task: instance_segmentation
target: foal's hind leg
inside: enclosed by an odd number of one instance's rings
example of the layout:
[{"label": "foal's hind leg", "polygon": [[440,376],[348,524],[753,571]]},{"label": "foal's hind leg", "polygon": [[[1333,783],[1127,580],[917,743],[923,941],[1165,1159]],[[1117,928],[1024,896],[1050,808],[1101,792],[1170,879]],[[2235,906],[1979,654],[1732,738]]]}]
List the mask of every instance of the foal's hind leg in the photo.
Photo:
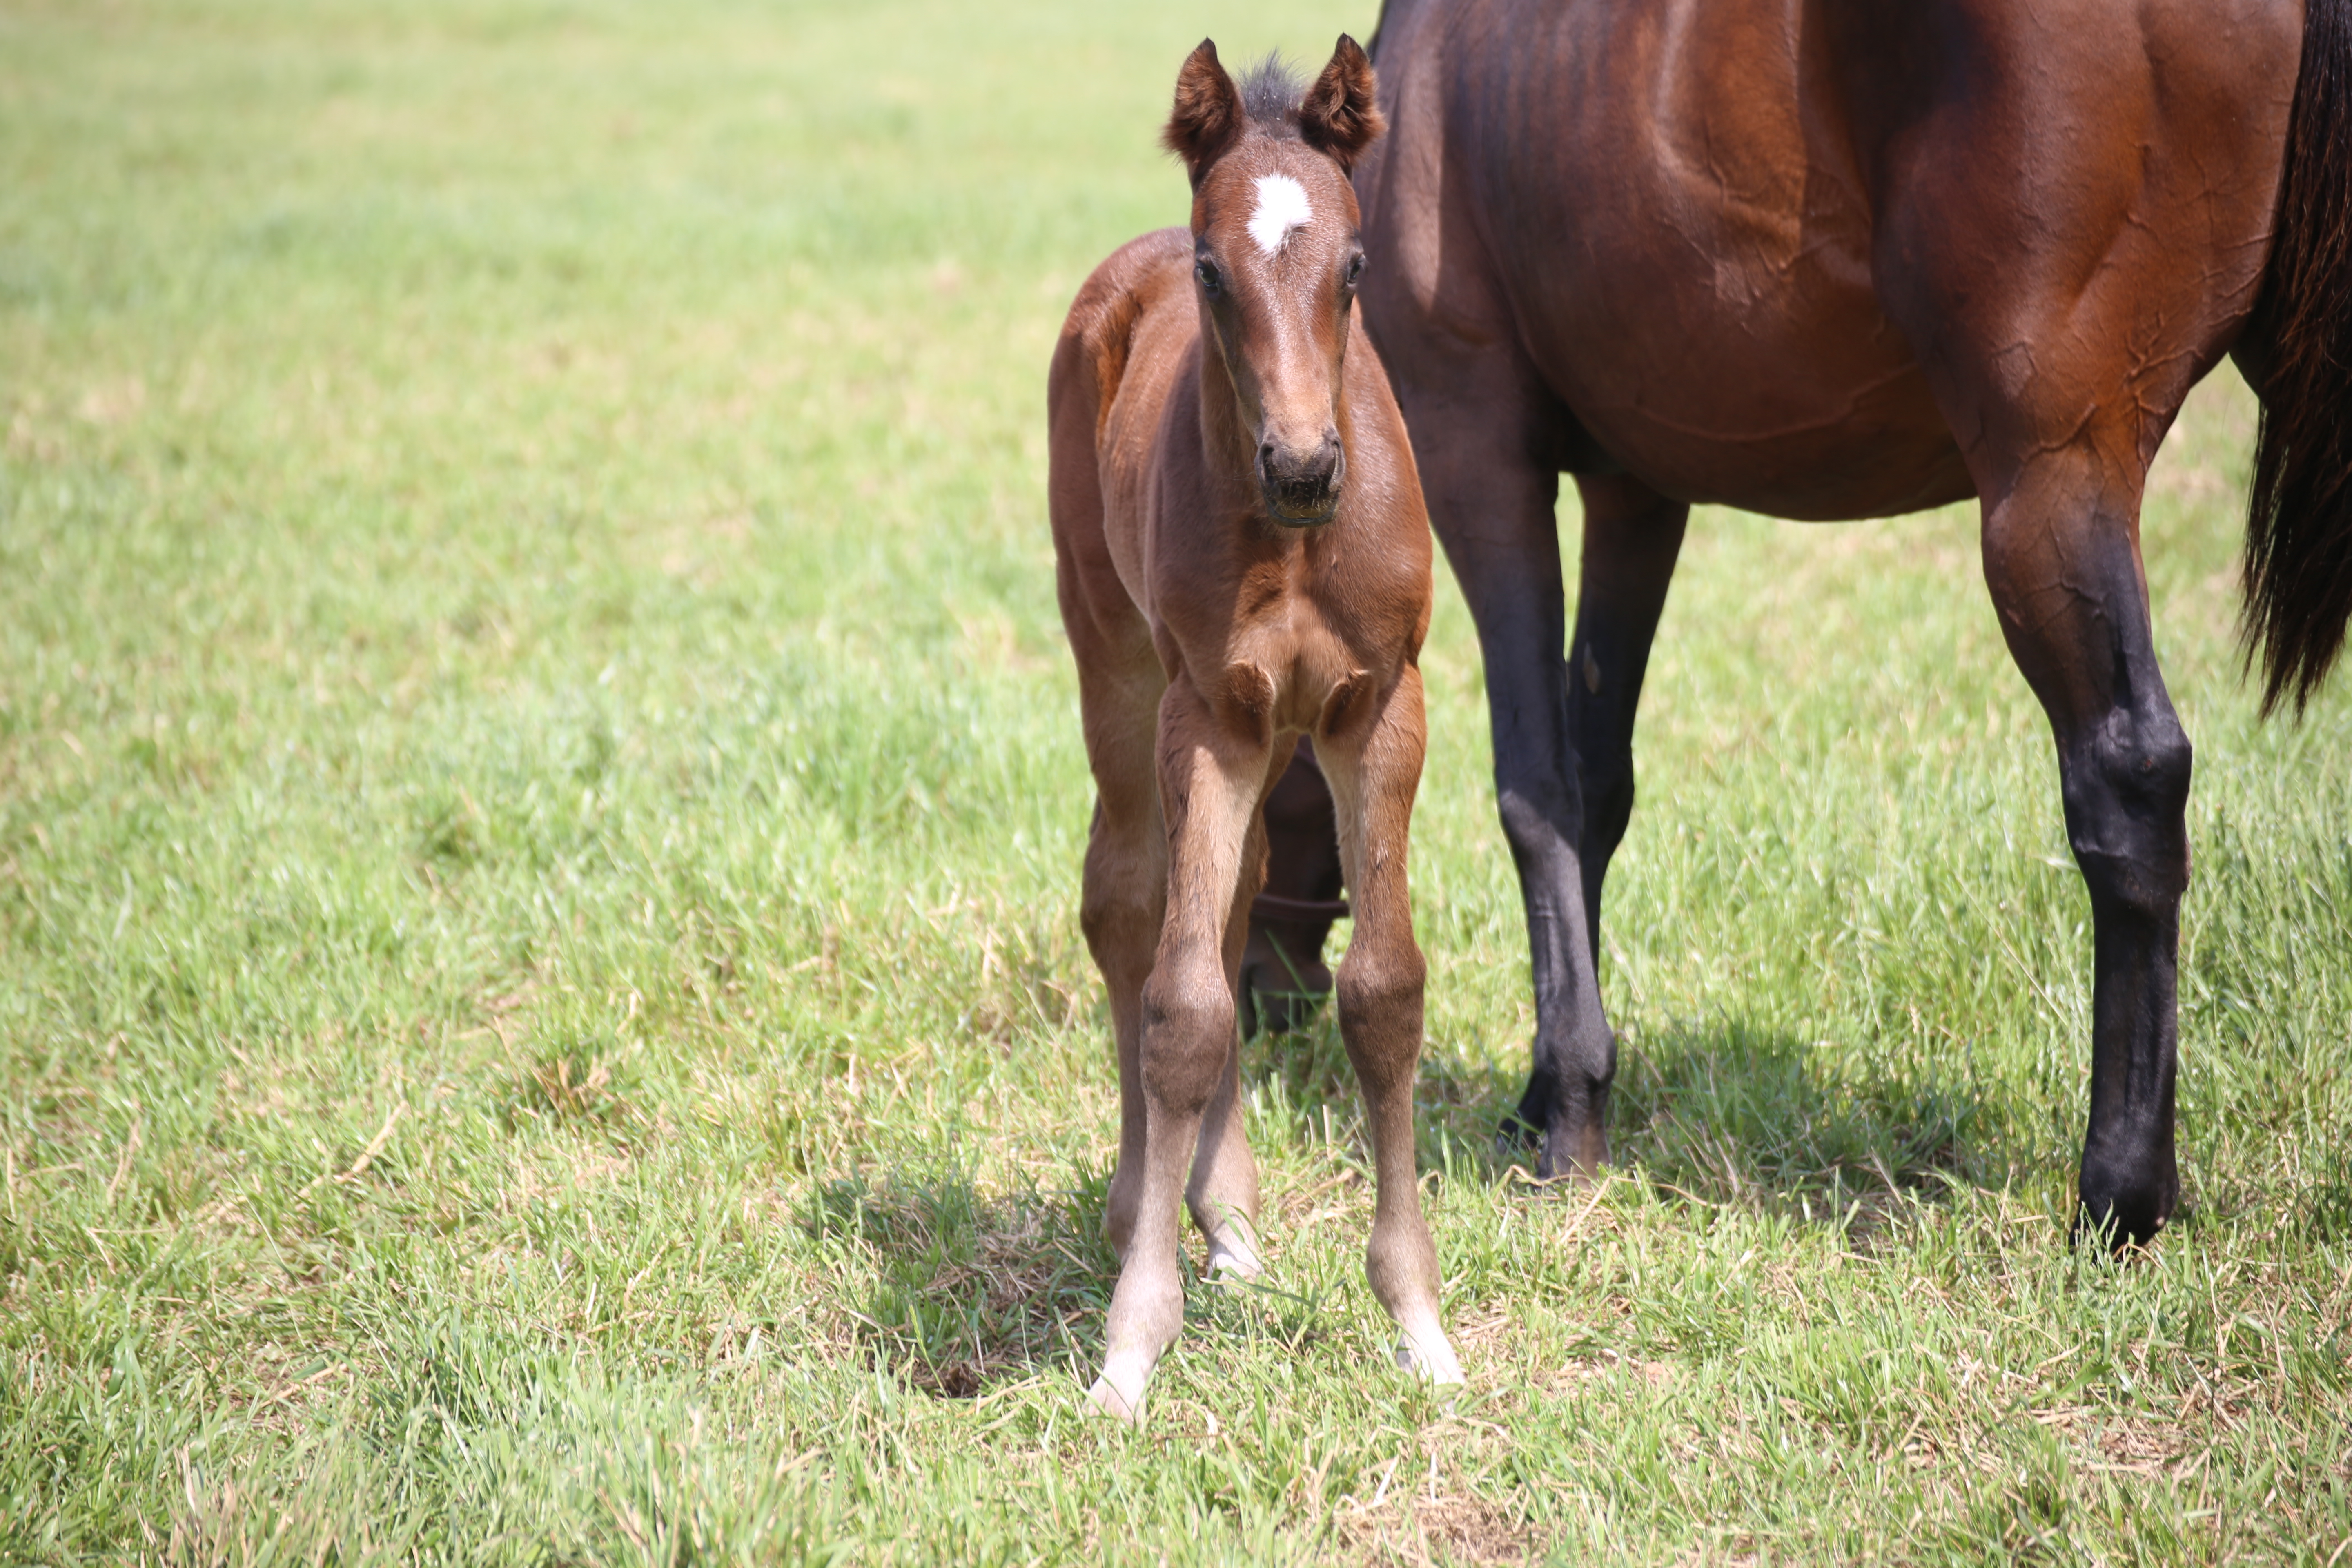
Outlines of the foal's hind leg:
[{"label": "foal's hind leg", "polygon": [[1294,907],[1274,914],[1253,909],[1239,982],[1244,1037],[1265,1030],[1279,1035],[1302,1028],[1332,983],[1321,954],[1344,884],[1338,852],[1334,810],[1328,786],[1303,736],[1262,805],[1268,847],[1264,892]]},{"label": "foal's hind leg", "polygon": [[1124,1257],[1133,1230],[1143,1167],[1144,1112],[1139,1060],[1143,1028],[1141,994],[1152,963],[1163,919],[1167,861],[1166,836],[1154,773],[1158,705],[1165,682],[1139,616],[1103,631],[1092,616],[1070,616],[1072,643],[1079,655],[1081,708],[1087,747],[1098,794],[1084,867],[1080,920],[1090,952],[1104,980],[1113,1020],[1120,1087],[1120,1149],[1108,1194],[1104,1230],[1115,1251]]},{"label": "foal's hind leg", "polygon": [[1382,707],[1317,742],[1338,806],[1341,851],[1354,901],[1355,926],[1335,981],[1342,1036],[1362,1092],[1375,1159],[1377,1199],[1365,1269],[1370,1288],[1402,1331],[1397,1361],[1441,1384],[1459,1384],[1464,1374],[1439,1318],[1437,1259],[1419,1200],[1414,1131],[1414,1087],[1423,1038],[1425,963],[1413,937],[1407,879],[1410,816],[1424,752],[1423,692],[1419,672],[1408,667]]}]

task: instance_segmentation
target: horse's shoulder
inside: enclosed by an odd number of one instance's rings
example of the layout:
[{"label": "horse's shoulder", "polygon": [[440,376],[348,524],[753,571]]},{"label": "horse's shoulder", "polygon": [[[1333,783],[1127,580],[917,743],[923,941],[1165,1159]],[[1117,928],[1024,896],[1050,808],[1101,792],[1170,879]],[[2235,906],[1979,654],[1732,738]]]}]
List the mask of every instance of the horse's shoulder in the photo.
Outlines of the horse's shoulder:
[{"label": "horse's shoulder", "polygon": [[1166,288],[1171,277],[1181,277],[1192,247],[1188,229],[1170,228],[1150,232],[1125,244],[1098,265],[1080,290],[1070,311],[1068,331],[1093,340],[1108,335],[1121,335],[1129,330],[1143,306]]},{"label": "horse's shoulder", "polygon": [[1122,246],[1096,268],[1077,295],[1064,328],[1065,349],[1073,349],[1093,369],[1096,384],[1106,405],[1119,384],[1133,342],[1136,328],[1149,308],[1188,278],[1192,242],[1187,228],[1171,228],[1148,233]]}]

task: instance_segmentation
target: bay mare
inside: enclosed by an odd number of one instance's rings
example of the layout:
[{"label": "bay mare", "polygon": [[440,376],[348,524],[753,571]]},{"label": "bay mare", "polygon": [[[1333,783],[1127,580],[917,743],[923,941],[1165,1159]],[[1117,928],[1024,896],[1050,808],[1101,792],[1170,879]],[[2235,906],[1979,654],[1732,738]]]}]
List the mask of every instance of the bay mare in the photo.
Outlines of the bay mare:
[{"label": "bay mare", "polygon": [[[1389,0],[1375,45],[1389,136],[1357,168],[1367,264],[1361,304],[1412,431],[1431,516],[1475,619],[1486,662],[1500,814],[1521,878],[1537,994],[1531,1074],[1515,1121],[1535,1142],[1540,1176],[1600,1165],[1616,1047],[1595,981],[1603,880],[1633,804],[1631,740],[1645,666],[1692,503],[1715,502],[1799,520],[1863,519],[1977,498],[1984,576],[2010,649],[2050,719],[2068,827],[2095,930],[2092,1079],[2076,1223],[2136,1244],[2162,1228],[2175,1209],[2176,963],[2192,753],[2156,659],[2137,535],[2148,465],[2193,384],[2232,353],[2263,404],[2245,556],[2246,640],[2270,706],[2307,699],[2337,658],[2352,598],[2352,0]],[[1569,473],[1585,513],[1575,626],[1567,626],[1554,500]]]},{"label": "bay mare", "polygon": [[1135,1420],[1153,1366],[1181,1329],[1180,1202],[1209,1239],[1211,1272],[1259,1273],[1258,1184],[1239,1105],[1235,985],[1251,903],[1264,878],[1263,797],[1304,733],[1328,780],[1356,925],[1336,980],[1341,1032],[1364,1097],[1379,1191],[1366,1262],[1371,1289],[1402,1330],[1399,1361],[1444,1384],[1462,1376],[1438,1318],[1436,1262],[1415,1184],[1412,1087],[1423,1036],[1423,960],[1412,935],[1406,877],[1408,824],[1425,749],[1418,653],[1430,620],[1432,546],[1406,430],[1354,306],[1364,263],[1349,169],[1381,131],[1369,59],[1344,36],[1325,70],[1305,89],[1271,66],[1237,87],[1205,42],[1184,63],[1164,139],[1192,176],[1192,224],[1133,240],[1097,268],[1072,307],[1052,363],[1049,490],[1063,618],[1078,668],[1085,741],[1099,793],[1085,867],[1082,924],[1110,996],[1119,1064],[1122,1130],[1106,1227],[1121,1259],[1095,1404]]}]

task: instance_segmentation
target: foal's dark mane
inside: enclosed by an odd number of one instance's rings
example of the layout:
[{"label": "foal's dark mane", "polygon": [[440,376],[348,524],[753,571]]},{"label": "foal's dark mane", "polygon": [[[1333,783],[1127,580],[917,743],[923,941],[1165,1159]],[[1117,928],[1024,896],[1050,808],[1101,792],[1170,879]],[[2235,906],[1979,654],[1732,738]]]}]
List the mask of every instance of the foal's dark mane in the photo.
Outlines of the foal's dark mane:
[{"label": "foal's dark mane", "polygon": [[1237,84],[1245,116],[1260,132],[1276,137],[1299,140],[1297,111],[1306,91],[1305,79],[1276,52],[1245,68]]}]

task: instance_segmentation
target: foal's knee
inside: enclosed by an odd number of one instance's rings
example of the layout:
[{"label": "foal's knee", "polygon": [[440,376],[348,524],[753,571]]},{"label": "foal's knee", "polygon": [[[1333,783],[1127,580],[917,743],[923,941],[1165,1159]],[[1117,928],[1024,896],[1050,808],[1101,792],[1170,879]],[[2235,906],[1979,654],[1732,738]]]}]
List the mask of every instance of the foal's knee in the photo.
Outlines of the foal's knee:
[{"label": "foal's knee", "polygon": [[1146,1091],[1170,1110],[1187,1114],[1204,1109],[1221,1078],[1226,1055],[1236,1038],[1237,1010],[1234,998],[1213,952],[1205,963],[1178,961],[1160,964],[1147,981],[1141,993],[1145,1027],[1141,1065]]},{"label": "foal's knee", "polygon": [[1099,960],[1112,944],[1157,937],[1157,912],[1153,895],[1158,868],[1098,834],[1086,857],[1079,912],[1081,929],[1092,952]]},{"label": "foal's knee", "polygon": [[1380,1059],[1354,1061],[1360,1077],[1367,1079],[1367,1087],[1378,1090],[1399,1074],[1409,1078],[1416,1062],[1422,1030],[1426,964],[1417,946],[1407,942],[1385,952],[1350,952],[1335,976],[1335,990],[1342,1023],[1350,1028],[1351,1057],[1360,1044],[1368,1045]]},{"label": "foal's knee", "polygon": [[2113,709],[2102,722],[2088,730],[2063,760],[2063,784],[2068,836],[2090,891],[2098,903],[2146,917],[2168,918],[2176,912],[2189,877],[2189,851],[2184,824],[2192,768],[2192,746],[2168,701],[2159,696],[2154,702]]},{"label": "foal's knee", "polygon": [[1400,1009],[1420,1005],[1425,987],[1426,963],[1417,945],[1400,942],[1391,952],[1376,954],[1365,952],[1351,952],[1343,963],[1335,980],[1339,1006],[1347,1013],[1368,1017],[1391,1016]]}]

